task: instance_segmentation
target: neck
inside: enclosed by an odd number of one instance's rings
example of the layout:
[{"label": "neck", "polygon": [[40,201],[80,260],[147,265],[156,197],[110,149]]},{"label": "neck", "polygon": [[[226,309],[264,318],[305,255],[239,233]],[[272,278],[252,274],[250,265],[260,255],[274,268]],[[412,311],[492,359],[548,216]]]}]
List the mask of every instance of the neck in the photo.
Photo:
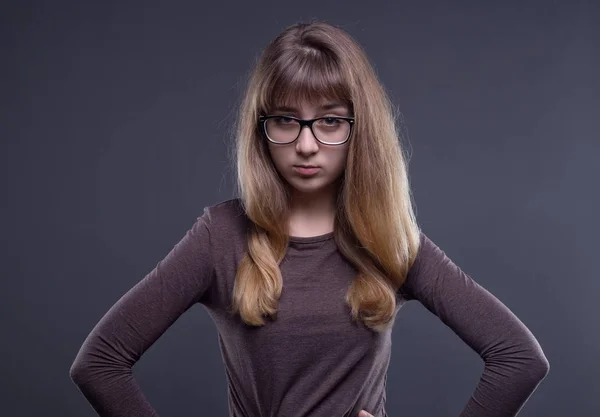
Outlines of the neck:
[{"label": "neck", "polygon": [[289,225],[290,235],[297,236],[310,236],[324,234],[333,231],[335,215],[336,213],[337,197],[336,193],[329,190],[323,190],[322,192],[311,194],[303,194],[296,192],[291,194]]}]

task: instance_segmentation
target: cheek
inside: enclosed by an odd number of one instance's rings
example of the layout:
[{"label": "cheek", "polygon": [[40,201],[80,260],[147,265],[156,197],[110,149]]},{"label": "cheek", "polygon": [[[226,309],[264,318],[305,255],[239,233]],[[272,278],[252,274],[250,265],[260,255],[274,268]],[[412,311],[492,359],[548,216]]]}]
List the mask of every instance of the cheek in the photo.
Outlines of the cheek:
[{"label": "cheek", "polygon": [[279,172],[286,165],[288,157],[287,154],[283,148],[279,148],[271,146],[269,146],[269,153],[273,162],[275,166],[278,170]]},{"label": "cheek", "polygon": [[348,149],[346,148],[337,155],[336,156],[336,168],[341,171],[342,170],[346,167],[348,153]]}]

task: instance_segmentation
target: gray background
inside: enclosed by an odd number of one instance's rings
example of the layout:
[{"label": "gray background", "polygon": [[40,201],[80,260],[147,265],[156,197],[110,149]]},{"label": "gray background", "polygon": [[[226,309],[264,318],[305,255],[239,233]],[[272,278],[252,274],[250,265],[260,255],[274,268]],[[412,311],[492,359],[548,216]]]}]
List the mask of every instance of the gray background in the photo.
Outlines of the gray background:
[{"label": "gray background", "polygon": [[[163,258],[208,205],[233,197],[234,185],[228,154],[230,130],[246,75],[260,50],[287,25],[316,17],[345,27],[366,49],[382,81],[404,116],[403,131],[411,149],[410,174],[422,229],[469,275],[501,299],[535,333],[551,364],[551,371],[522,410],[521,416],[600,416],[600,335],[598,320],[599,157],[599,2],[548,1],[460,2],[432,1],[408,2],[318,1],[280,2],[32,2],[3,2],[0,23],[2,55],[1,100],[2,262],[0,371],[2,416],[91,416],[96,415],[69,378],[68,370],[84,338],[109,307]],[[391,417],[457,416],[477,383],[484,363],[434,316],[415,301],[402,310],[394,329],[392,361],[389,369],[387,410]],[[213,323],[200,305],[194,307],[177,321],[142,358],[133,371],[153,406],[164,416],[226,416],[227,410],[225,377]]]}]

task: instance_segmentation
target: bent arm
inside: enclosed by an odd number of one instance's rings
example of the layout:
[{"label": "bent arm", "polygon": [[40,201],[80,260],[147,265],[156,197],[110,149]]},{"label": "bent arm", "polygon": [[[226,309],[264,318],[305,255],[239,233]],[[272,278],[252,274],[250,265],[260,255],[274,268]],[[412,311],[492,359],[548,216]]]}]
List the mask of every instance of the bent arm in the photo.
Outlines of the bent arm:
[{"label": "bent arm", "polygon": [[132,367],[152,344],[186,311],[206,294],[213,276],[211,252],[206,213],[204,217],[199,217],[186,234],[157,266],[115,303],[94,327],[83,343],[70,369],[70,377],[99,415],[114,417],[153,417],[158,415],[146,399],[132,373]]},{"label": "bent arm", "polygon": [[411,298],[416,299],[448,326],[484,360],[484,370],[472,396],[459,417],[508,417],[516,415],[549,371],[549,363],[536,339],[526,326],[498,299],[466,274],[446,256],[447,255],[422,233],[420,251],[402,289]]}]

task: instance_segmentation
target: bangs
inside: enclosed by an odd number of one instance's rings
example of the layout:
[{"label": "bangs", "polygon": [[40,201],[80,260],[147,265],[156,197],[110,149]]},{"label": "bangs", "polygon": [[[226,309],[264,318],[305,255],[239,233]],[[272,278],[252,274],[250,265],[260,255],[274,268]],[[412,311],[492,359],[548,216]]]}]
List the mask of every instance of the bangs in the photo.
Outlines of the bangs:
[{"label": "bangs", "polygon": [[260,111],[267,114],[280,107],[292,107],[303,101],[313,104],[320,104],[325,101],[335,102],[348,106],[352,112],[351,88],[333,57],[329,56],[321,51],[312,49],[308,51],[296,51],[292,53],[284,54],[274,63],[273,71],[265,81],[265,85],[260,94],[258,103]]}]

